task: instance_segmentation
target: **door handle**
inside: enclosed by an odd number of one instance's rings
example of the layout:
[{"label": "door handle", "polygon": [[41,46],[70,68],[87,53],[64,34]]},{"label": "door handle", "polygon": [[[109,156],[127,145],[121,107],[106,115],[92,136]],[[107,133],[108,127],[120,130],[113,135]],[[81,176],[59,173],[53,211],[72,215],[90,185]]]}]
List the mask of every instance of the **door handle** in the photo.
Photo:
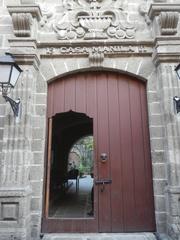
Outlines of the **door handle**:
[{"label": "door handle", "polygon": [[102,185],[101,190],[101,192],[104,192],[105,188],[105,184],[111,184],[112,182],[112,180],[110,179],[106,179],[102,180],[96,180],[95,183],[97,185]]},{"label": "door handle", "polygon": [[111,184],[112,182],[112,180],[110,179],[105,179],[103,180],[96,180],[95,183],[96,185],[105,184]]}]

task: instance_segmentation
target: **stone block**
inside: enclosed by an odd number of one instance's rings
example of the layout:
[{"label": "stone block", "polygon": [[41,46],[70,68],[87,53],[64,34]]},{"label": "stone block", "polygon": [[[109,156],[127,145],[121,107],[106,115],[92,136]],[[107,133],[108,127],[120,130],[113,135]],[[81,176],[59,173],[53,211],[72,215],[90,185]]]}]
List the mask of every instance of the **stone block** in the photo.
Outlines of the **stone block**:
[{"label": "stone block", "polygon": [[41,65],[40,70],[42,74],[47,81],[53,78],[57,75],[55,71],[54,66],[52,66],[52,62],[49,60],[45,62],[43,62],[45,63]]},{"label": "stone block", "polygon": [[36,127],[34,128],[39,127],[45,128],[46,120],[47,119],[40,117],[42,116],[33,116],[32,119],[32,126],[33,128]]},{"label": "stone block", "polygon": [[167,218],[167,213],[165,212],[158,212],[160,211],[156,212],[156,222],[164,222],[162,223],[166,222]]},{"label": "stone block", "polygon": [[165,197],[161,196],[155,196],[155,211],[160,212],[166,212],[166,201]]},{"label": "stone block", "polygon": [[33,155],[33,164],[43,164],[44,162],[44,152],[34,152]]},{"label": "stone block", "polygon": [[167,185],[167,181],[163,179],[164,180],[157,179],[153,179],[154,194],[157,195],[164,195],[165,193],[165,188]]},{"label": "stone block", "polygon": [[21,4],[35,4],[35,0],[20,0]]},{"label": "stone block", "polygon": [[33,151],[43,151],[44,149],[44,142],[41,140],[32,140],[31,149]]},{"label": "stone block", "polygon": [[154,71],[154,66],[151,59],[145,59],[147,60],[143,60],[141,65],[139,66],[139,70],[138,74],[141,76],[145,77],[143,78],[149,79],[150,75],[151,76]]},{"label": "stone block", "polygon": [[41,76],[39,73],[38,78],[36,82],[36,92],[38,93],[42,93],[46,94],[47,92],[47,83],[42,76],[42,74]]},{"label": "stone block", "polygon": [[171,194],[169,197],[169,206],[171,214],[171,216],[179,216],[180,212],[179,206],[180,208],[180,194]]},{"label": "stone block", "polygon": [[167,178],[166,173],[166,165],[163,163],[156,163],[154,164],[153,165],[153,178],[158,179],[165,179]]},{"label": "stone block", "polygon": [[0,25],[0,33],[3,34],[12,34],[13,32],[13,27],[10,25]]},{"label": "stone block", "polygon": [[32,196],[35,197],[41,197],[42,195],[42,182],[40,181],[31,181],[32,192]]},{"label": "stone block", "polygon": [[149,110],[149,112],[152,114],[160,114],[161,112],[161,110],[160,103],[158,102],[153,103],[155,102],[151,103],[148,104]]},{"label": "stone block", "polygon": [[157,92],[158,91],[148,91],[147,93],[148,103],[159,102],[160,98]]},{"label": "stone block", "polygon": [[45,116],[46,114],[46,105],[36,105],[35,107],[35,111],[36,115],[41,116]]},{"label": "stone block", "polygon": [[12,20],[10,16],[8,15],[1,15],[0,18],[0,25],[8,25],[8,26],[12,25]]},{"label": "stone block", "polygon": [[42,128],[38,127],[40,128],[33,128],[32,131],[32,138],[35,140],[40,139],[44,139],[45,138],[46,130]]},{"label": "stone block", "polygon": [[36,94],[36,104],[45,104],[46,106],[47,100],[47,94]]},{"label": "stone block", "polygon": [[164,125],[162,124],[163,122],[162,123],[162,118],[161,114],[152,114],[149,110],[149,125],[152,126],[160,126]]},{"label": "stone block", "polygon": [[30,169],[30,180],[42,181],[43,179],[43,173],[44,169],[43,166],[39,165],[41,166],[35,165],[33,166],[31,166]]},{"label": "stone block", "polygon": [[31,208],[30,206],[31,211],[39,211],[41,208],[41,200],[43,199],[39,198],[32,198],[31,201]]},{"label": "stone block", "polygon": [[159,234],[162,233],[166,233],[166,223],[164,222],[157,222],[156,225],[156,229]]},{"label": "stone block", "polygon": [[161,126],[150,126],[150,134],[151,138],[161,138],[165,137],[165,133],[166,135],[165,131],[165,127]]},{"label": "stone block", "polygon": [[151,138],[151,150],[154,151],[159,151],[164,149],[164,140],[165,142],[164,138]]}]

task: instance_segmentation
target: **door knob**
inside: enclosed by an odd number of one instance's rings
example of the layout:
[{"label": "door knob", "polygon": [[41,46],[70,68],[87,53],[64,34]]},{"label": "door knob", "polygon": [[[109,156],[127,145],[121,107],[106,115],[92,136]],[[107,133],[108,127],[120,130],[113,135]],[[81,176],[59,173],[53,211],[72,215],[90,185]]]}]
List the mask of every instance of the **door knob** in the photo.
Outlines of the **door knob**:
[{"label": "door knob", "polygon": [[101,158],[101,162],[104,163],[107,161],[107,154],[105,153],[101,153],[100,158]]}]

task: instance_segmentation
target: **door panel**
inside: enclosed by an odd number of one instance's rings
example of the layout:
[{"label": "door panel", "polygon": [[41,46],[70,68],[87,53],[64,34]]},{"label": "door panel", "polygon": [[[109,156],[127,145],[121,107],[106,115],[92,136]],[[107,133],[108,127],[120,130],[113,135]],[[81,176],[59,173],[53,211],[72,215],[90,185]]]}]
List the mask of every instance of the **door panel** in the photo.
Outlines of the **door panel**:
[{"label": "door panel", "polygon": [[[81,73],[62,78],[48,85],[48,118],[52,118],[55,114],[66,112],[72,110],[76,112],[84,113],[93,119],[94,151],[94,180],[112,180],[112,184],[98,185],[94,184],[94,218],[90,219],[49,219],[46,214],[43,219],[43,231],[48,232],[121,232],[155,231],[153,196],[149,137],[146,92],[146,87],[145,83],[134,78],[126,75],[108,72],[93,72],[89,73]],[[107,153],[107,161],[102,163],[100,155],[103,153]]]}]

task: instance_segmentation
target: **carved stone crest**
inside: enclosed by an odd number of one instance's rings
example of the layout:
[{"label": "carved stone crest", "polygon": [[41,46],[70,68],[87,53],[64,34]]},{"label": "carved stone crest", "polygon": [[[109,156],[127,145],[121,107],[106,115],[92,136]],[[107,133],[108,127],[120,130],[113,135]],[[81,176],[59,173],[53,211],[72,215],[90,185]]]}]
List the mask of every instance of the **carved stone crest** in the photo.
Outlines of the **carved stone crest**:
[{"label": "carved stone crest", "polygon": [[127,16],[122,7],[121,1],[117,0],[63,0],[64,13],[62,17],[57,15],[53,24],[53,28],[57,34],[58,39],[62,40],[85,39],[104,39],[113,38],[117,39],[134,38],[135,32],[135,28],[133,24],[127,21]]}]

